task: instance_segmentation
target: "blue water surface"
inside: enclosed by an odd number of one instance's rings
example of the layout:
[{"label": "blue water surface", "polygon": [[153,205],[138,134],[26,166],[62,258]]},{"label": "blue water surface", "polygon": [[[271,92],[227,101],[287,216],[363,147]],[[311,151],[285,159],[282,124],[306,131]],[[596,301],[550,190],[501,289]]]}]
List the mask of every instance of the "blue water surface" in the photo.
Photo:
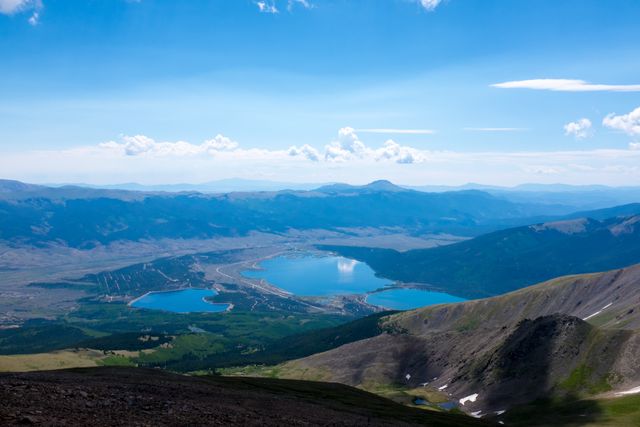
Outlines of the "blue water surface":
[{"label": "blue water surface", "polygon": [[343,257],[332,256],[299,255],[301,256],[281,256],[260,262],[260,270],[246,270],[241,273],[246,277],[256,279],[264,279],[272,285],[298,296],[327,296],[345,294],[360,294],[387,286],[393,282],[375,276],[374,272],[367,264]]},{"label": "blue water surface", "polygon": [[184,290],[161,292],[152,292],[131,303],[132,307],[139,308],[160,310],[178,313],[213,312],[224,312],[229,306],[229,304],[213,304],[205,301],[204,298],[217,295],[216,291],[208,289],[184,289]]},{"label": "blue water surface", "polygon": [[415,289],[397,288],[371,294],[367,297],[366,301],[370,304],[396,310],[408,310],[432,305],[448,303],[454,303],[466,301],[465,299],[445,293]]}]

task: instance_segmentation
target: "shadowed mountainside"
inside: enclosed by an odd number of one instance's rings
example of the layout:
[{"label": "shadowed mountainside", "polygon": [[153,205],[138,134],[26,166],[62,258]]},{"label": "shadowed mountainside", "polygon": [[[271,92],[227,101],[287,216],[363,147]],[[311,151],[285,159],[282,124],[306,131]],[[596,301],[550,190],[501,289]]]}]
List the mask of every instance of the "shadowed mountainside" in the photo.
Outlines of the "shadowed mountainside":
[{"label": "shadowed mountainside", "polygon": [[625,269],[597,274],[565,277],[498,297],[462,303],[436,306],[395,314],[382,319],[383,333],[375,337],[351,343],[329,351],[281,365],[278,371],[282,377],[334,381],[370,389],[382,384],[394,384],[414,388],[425,383],[448,394],[455,400],[476,394],[476,400],[464,403],[465,410],[487,414],[544,397],[560,396],[565,397],[591,395],[613,390],[626,390],[640,385],[640,369],[637,364],[637,355],[640,350],[640,309],[640,265]]},{"label": "shadowed mountainside", "polygon": [[356,247],[324,246],[320,247],[367,263],[381,276],[398,281],[426,283],[450,293],[471,298],[484,297],[501,294],[559,276],[603,271],[640,263],[640,214],[599,220],[584,218],[545,223],[497,231],[455,244],[428,249],[413,250],[401,253],[393,250]]},{"label": "shadowed mountainside", "polygon": [[294,229],[303,230],[317,229],[342,230],[359,227],[396,228],[413,234],[444,233],[463,235],[475,235],[500,228],[507,224],[533,222],[524,218],[562,214],[568,212],[566,207],[511,202],[476,190],[442,193],[425,193],[401,188],[383,180],[364,186],[327,186],[314,191],[289,191],[217,194],[185,193],[151,193],[71,187],[51,188],[4,180],[0,184],[0,240],[40,245],[56,241],[75,247],[90,247],[115,241],[169,238],[207,238],[215,236],[241,236],[253,231],[281,233]]}]

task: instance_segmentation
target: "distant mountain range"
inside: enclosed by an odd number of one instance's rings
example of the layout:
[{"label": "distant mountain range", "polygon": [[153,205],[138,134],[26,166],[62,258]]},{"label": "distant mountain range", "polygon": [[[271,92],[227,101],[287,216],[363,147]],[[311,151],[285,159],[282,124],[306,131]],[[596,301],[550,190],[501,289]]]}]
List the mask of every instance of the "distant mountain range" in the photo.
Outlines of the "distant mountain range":
[{"label": "distant mountain range", "polygon": [[[459,186],[429,185],[415,186],[403,185],[398,187],[425,192],[443,192],[477,190],[489,193],[519,203],[531,203],[561,205],[570,206],[575,209],[597,209],[610,206],[640,202],[640,186],[612,187],[601,185],[534,184],[534,183],[523,184],[511,187],[471,183]],[[50,187],[79,187],[96,189],[137,191],[148,192],[192,192],[215,193],[273,191],[295,190],[306,191],[320,188],[331,189],[345,189],[359,187],[347,184],[337,183],[300,183],[232,178],[196,184],[187,183],[173,184],[146,185],[135,183],[128,183],[104,185],[97,185],[77,183],[73,184],[49,184]]]},{"label": "distant mountain range", "polygon": [[534,222],[535,218],[554,218],[572,210],[563,206],[529,203],[516,203],[476,190],[436,193],[426,193],[398,187],[387,181],[379,181],[363,186],[333,185],[321,187],[313,191],[252,192],[219,194],[148,192],[96,189],[72,186],[53,188],[3,180],[0,184],[0,239],[33,244],[55,241],[79,248],[119,240],[174,238],[207,238],[215,236],[239,236],[254,231],[281,233],[292,229],[305,230],[318,229],[341,230],[360,227],[395,228],[412,234],[444,233],[471,236],[513,225]]},{"label": "distant mountain range", "polygon": [[[385,249],[328,246],[322,247],[365,262],[381,276],[398,281],[426,283],[454,294],[472,298],[492,296],[511,291],[562,275],[602,271],[640,263],[640,203],[599,211],[579,213],[580,218],[506,229],[487,234],[455,244],[429,249],[423,249],[401,252]],[[605,214],[613,218],[602,219]]]},{"label": "distant mountain range", "polygon": [[77,183],[73,184],[49,184],[49,186],[56,187],[70,186],[100,189],[154,192],[162,191],[165,192],[192,192],[215,193],[244,192],[269,191],[296,190],[311,190],[326,184],[308,183],[301,183],[283,182],[264,180],[254,180],[233,178],[194,184],[187,183],[171,184],[145,185],[137,183],[125,183],[119,184],[97,185]]}]

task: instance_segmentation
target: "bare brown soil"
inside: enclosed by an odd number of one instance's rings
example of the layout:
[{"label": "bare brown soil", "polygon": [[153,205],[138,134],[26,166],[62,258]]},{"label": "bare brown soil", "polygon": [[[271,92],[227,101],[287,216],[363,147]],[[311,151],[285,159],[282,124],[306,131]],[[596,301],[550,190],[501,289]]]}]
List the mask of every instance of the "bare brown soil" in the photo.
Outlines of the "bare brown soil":
[{"label": "bare brown soil", "polygon": [[0,425],[87,426],[281,426],[402,426],[418,425],[443,426],[488,425],[481,421],[462,416],[429,412],[403,406],[374,395],[342,385],[310,382],[266,379],[211,377],[187,377],[161,371],[130,368],[90,368],[73,370],[38,372],[0,375]]}]

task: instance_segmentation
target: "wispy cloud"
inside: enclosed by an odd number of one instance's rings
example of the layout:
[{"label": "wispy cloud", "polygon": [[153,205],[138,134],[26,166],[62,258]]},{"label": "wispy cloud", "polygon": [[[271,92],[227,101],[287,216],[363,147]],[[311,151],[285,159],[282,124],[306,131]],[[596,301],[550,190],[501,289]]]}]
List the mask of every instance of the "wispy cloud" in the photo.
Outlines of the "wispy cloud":
[{"label": "wispy cloud", "polygon": [[437,131],[430,129],[408,129],[386,128],[367,128],[363,129],[357,129],[354,131],[361,133],[384,134],[399,134],[422,135],[435,134]]},{"label": "wispy cloud", "polygon": [[493,87],[507,89],[521,89],[544,90],[566,92],[588,92],[603,91],[626,92],[633,92],[640,91],[640,84],[621,85],[601,84],[595,84],[587,82],[583,80],[565,79],[534,79],[528,80],[511,81],[493,84],[490,86]]},{"label": "wispy cloud", "polygon": [[260,12],[263,13],[275,14],[279,13],[279,11],[276,6],[274,2],[270,1],[258,1],[254,4],[256,4]]},{"label": "wispy cloud", "polygon": [[579,140],[584,139],[589,137],[593,134],[592,127],[592,122],[586,118],[582,118],[574,122],[570,122],[564,125],[565,135],[574,137]]},{"label": "wispy cloud", "polygon": [[417,0],[420,5],[426,10],[428,11],[432,11],[436,9],[442,2],[442,0]]},{"label": "wispy cloud", "polygon": [[[278,14],[280,11],[278,5],[284,5],[285,1],[271,0],[260,0],[255,2],[256,5],[261,13],[274,14]],[[306,9],[313,9],[314,5],[308,0],[286,0],[286,10],[292,12],[295,7],[300,7]]]},{"label": "wispy cloud", "polygon": [[31,1],[27,0],[0,0],[0,13],[9,15],[12,14],[17,13],[22,10],[28,7],[28,6]]},{"label": "wispy cloud", "polygon": [[606,127],[624,132],[632,136],[640,136],[640,107],[639,107],[627,114],[619,115],[612,113],[606,116],[603,120],[603,125]]},{"label": "wispy cloud", "polygon": [[43,7],[42,0],[0,0],[0,14],[11,15],[26,12],[31,12],[31,16],[28,20],[29,24],[36,26],[39,22],[40,12]]},{"label": "wispy cloud", "polygon": [[298,6],[302,7],[306,9],[311,9],[314,7],[312,3],[310,1],[306,0],[288,0],[287,7],[287,8],[290,12],[295,7],[293,6]]},{"label": "wispy cloud", "polygon": [[466,131],[477,132],[516,132],[526,131],[530,130],[526,128],[506,127],[467,127],[462,129]]}]

